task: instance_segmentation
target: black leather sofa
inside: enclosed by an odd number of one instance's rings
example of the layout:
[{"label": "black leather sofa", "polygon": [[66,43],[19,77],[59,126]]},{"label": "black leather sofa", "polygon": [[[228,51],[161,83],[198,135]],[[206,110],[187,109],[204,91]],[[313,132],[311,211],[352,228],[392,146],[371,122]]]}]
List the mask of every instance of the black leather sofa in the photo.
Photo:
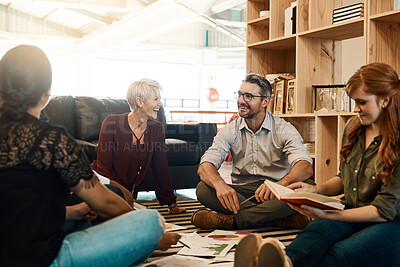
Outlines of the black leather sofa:
[{"label": "black leather sofa", "polygon": [[[125,99],[99,99],[90,97],[57,96],[52,98],[41,114],[41,119],[56,125],[63,125],[67,130],[76,140],[81,145],[91,163],[97,156],[97,144],[102,122],[108,115],[126,113],[130,111],[129,105]],[[197,173],[198,165],[201,157],[211,144],[217,132],[216,124],[212,123],[180,124],[167,124],[164,110],[162,107],[158,113],[158,120],[164,124],[166,134],[167,154],[174,189],[195,188],[199,180]],[[150,170],[139,190],[144,191],[154,190],[152,179],[152,171]]]}]

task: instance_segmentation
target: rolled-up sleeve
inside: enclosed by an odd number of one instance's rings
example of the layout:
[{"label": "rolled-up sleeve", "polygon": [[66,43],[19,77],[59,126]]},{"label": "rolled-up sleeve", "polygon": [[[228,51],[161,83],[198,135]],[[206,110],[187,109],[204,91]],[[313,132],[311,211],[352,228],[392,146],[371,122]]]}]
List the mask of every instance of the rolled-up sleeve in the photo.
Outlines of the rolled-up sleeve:
[{"label": "rolled-up sleeve", "polygon": [[399,164],[393,173],[394,180],[393,178],[390,185],[384,184],[382,185],[381,189],[371,203],[371,205],[375,206],[378,210],[381,215],[386,219],[390,221],[396,217],[400,217],[400,169]]},{"label": "rolled-up sleeve", "polygon": [[212,145],[204,154],[201,159],[200,164],[204,162],[209,162],[214,165],[214,166],[218,170],[228,155],[230,151],[231,147],[231,143],[233,139],[236,132],[233,128],[234,128],[234,123],[230,123],[220,130],[214,138]]},{"label": "rolled-up sleeve", "polygon": [[288,161],[291,167],[292,167],[299,161],[303,160],[308,162],[312,165],[312,160],[309,154],[303,144],[303,140],[301,136],[294,126],[284,121],[279,129],[280,134],[279,135],[282,139],[283,147],[283,151],[286,155]]}]

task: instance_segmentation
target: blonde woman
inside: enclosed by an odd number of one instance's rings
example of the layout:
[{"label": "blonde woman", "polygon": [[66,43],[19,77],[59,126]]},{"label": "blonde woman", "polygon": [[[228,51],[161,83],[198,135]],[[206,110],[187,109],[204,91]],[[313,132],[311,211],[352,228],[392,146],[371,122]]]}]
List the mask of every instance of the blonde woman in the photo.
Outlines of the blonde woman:
[{"label": "blonde woman", "polygon": [[101,174],[120,184],[136,196],[139,188],[143,181],[149,168],[152,167],[154,177],[153,182],[155,189],[156,195],[161,205],[168,205],[170,213],[180,213],[185,212],[185,209],[180,207],[176,204],[176,198],[173,192],[167,157],[165,139],[165,132],[162,124],[156,120],[158,111],[162,106],[160,95],[161,86],[157,81],[146,79],[134,82],[128,87],[127,99],[132,111],[128,113],[108,116],[103,122],[99,137],[97,160],[91,165],[95,170]]}]

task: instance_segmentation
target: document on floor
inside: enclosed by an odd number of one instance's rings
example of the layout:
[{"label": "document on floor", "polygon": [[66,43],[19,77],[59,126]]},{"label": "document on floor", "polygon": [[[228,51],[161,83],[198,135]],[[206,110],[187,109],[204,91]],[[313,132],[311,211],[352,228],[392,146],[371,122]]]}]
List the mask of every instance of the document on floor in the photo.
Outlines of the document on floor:
[{"label": "document on floor", "polygon": [[[187,245],[193,241],[193,239],[202,239],[202,237],[198,235],[198,234],[194,232],[195,233],[179,233],[181,236],[180,241],[181,241]],[[173,247],[181,247],[185,246],[183,244],[178,242],[177,244],[170,246]]]},{"label": "document on floor", "polygon": [[185,243],[190,246],[190,248],[184,247],[177,253],[178,255],[201,256],[225,256],[229,251],[235,244],[235,242],[229,241],[220,241],[209,238],[203,237],[205,238],[199,237],[201,238],[194,238],[189,240],[185,238]]},{"label": "document on floor", "polygon": [[181,226],[170,223],[165,223],[165,231],[170,231],[183,230],[188,228]]},{"label": "document on floor", "polygon": [[[234,253],[234,251],[230,251],[224,256],[219,256],[215,257],[213,261],[216,263],[219,262],[234,262],[235,251]],[[214,267],[214,264],[213,265]]]},{"label": "document on floor", "polygon": [[252,233],[248,231],[234,231],[218,230],[214,230],[214,231],[204,237],[211,239],[221,241],[230,241],[236,243],[234,244],[238,244],[241,239],[250,234]]},{"label": "document on floor", "polygon": [[161,267],[187,267],[200,266],[198,267],[204,266],[208,266],[213,261],[206,259],[187,256],[172,255],[172,256],[161,258],[163,259],[156,260],[146,264],[140,265],[142,267],[156,267],[154,266]]}]

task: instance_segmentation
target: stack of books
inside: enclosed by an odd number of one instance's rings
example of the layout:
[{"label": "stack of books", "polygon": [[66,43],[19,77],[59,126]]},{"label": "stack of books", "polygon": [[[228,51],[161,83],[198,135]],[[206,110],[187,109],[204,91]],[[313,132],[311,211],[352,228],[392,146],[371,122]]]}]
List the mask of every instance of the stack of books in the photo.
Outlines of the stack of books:
[{"label": "stack of books", "polygon": [[332,23],[335,24],[346,21],[362,17],[364,16],[364,3],[356,3],[358,4],[354,4],[347,6],[341,7],[333,10],[333,19]]}]

